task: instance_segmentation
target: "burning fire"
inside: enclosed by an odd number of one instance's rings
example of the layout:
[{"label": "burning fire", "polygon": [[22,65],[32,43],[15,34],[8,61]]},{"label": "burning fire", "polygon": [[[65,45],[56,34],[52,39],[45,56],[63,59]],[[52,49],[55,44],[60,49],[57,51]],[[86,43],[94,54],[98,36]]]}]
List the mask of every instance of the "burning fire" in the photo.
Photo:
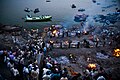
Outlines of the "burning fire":
[{"label": "burning fire", "polygon": [[54,29],[53,34],[56,34],[57,32],[57,30],[55,30]]},{"label": "burning fire", "polygon": [[113,55],[117,57],[120,57],[120,49],[114,49],[114,54]]},{"label": "burning fire", "polygon": [[88,64],[88,68],[95,69],[96,68],[96,64]]}]

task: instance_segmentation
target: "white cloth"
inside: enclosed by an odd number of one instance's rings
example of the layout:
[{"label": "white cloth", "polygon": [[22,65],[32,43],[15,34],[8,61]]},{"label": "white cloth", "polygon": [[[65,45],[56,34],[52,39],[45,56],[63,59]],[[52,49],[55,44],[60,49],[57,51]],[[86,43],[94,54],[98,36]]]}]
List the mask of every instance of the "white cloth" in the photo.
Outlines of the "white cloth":
[{"label": "white cloth", "polygon": [[24,67],[23,70],[24,73],[29,73],[29,72],[28,68]]},{"label": "white cloth", "polygon": [[39,68],[37,68],[36,72],[39,74]]},{"label": "white cloth", "polygon": [[30,63],[28,67],[30,71],[34,68],[31,68],[34,66],[31,64]]},{"label": "white cloth", "polygon": [[66,77],[61,77],[61,79],[59,80],[68,80],[68,78]]},{"label": "white cloth", "polygon": [[48,49],[50,46],[50,44],[48,43],[46,45]]},{"label": "white cloth", "polygon": [[103,76],[100,76],[96,79],[99,80],[106,80]]},{"label": "white cloth", "polygon": [[48,65],[52,67],[53,65],[51,63],[47,62],[47,66]]},{"label": "white cloth", "polygon": [[19,75],[19,71],[16,69],[12,68],[11,70],[12,70],[14,76],[15,76]]},{"label": "white cloth", "polygon": [[50,70],[45,68],[43,68],[43,69],[43,75],[47,74],[45,73],[52,70]]},{"label": "white cloth", "polygon": [[7,67],[11,69],[12,68],[14,67],[14,64],[11,64],[9,61],[7,64]]},{"label": "white cloth", "polygon": [[45,75],[47,74],[43,75],[42,79],[43,77],[43,80],[51,80],[51,75]]}]

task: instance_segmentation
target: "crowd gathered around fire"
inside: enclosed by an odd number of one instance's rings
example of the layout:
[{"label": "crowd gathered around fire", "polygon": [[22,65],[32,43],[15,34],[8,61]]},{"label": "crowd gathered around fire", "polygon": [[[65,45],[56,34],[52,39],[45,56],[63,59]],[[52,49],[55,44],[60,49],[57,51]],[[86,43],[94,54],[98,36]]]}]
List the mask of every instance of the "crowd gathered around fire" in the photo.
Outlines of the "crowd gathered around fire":
[{"label": "crowd gathered around fire", "polygon": [[[22,36],[27,39],[26,43],[21,45],[19,41],[15,36],[12,36],[13,41],[16,45],[9,50],[3,49],[5,50],[0,50],[0,54],[3,58],[3,62],[6,63],[6,64],[10,71],[12,75],[13,80],[111,80],[111,76],[107,74],[103,68],[94,64],[89,64],[83,72],[84,73],[78,73],[74,71],[71,69],[65,68],[67,67],[62,68],[60,63],[58,62],[53,58],[47,54],[50,51],[55,48],[55,47],[54,43],[58,43],[57,41],[51,40],[45,42],[43,38],[44,37],[40,35],[38,29],[36,30],[31,29],[33,30],[28,31],[25,29],[21,32],[23,33]],[[74,36],[81,37],[82,35],[86,35],[90,33],[89,31],[82,32],[78,31],[76,32],[70,33],[70,31],[64,30],[64,31],[59,27],[58,27],[53,26],[46,30],[47,37],[51,38],[50,39],[54,37],[70,37]],[[95,44],[94,46],[97,47],[99,46],[100,40],[103,41],[102,47],[103,46],[107,45],[106,39],[109,39],[109,43],[107,43],[111,46],[112,44],[113,46],[114,40],[118,41],[118,37],[120,37],[119,33],[111,33],[107,30],[104,30],[102,34],[103,34],[101,39],[100,37],[102,36],[98,36],[94,38],[94,36],[92,36],[88,39],[94,40]],[[82,47],[86,47],[90,48],[90,41],[86,39],[83,39],[82,42],[77,42],[75,47],[78,48],[82,46]],[[65,43],[60,43],[60,48],[66,48],[65,44],[67,47],[68,48],[74,47],[71,45],[72,41],[65,41]],[[40,56],[44,56],[42,62],[42,66],[40,60]],[[114,36],[115,35],[117,36]]]}]

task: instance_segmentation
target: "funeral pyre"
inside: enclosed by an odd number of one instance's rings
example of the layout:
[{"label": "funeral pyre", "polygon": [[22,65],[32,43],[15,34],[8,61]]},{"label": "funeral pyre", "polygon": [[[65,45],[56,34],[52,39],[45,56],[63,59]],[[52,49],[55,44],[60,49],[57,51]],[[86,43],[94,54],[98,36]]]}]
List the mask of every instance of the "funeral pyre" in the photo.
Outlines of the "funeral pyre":
[{"label": "funeral pyre", "polygon": [[114,54],[113,55],[117,57],[120,57],[120,49],[114,49]]}]

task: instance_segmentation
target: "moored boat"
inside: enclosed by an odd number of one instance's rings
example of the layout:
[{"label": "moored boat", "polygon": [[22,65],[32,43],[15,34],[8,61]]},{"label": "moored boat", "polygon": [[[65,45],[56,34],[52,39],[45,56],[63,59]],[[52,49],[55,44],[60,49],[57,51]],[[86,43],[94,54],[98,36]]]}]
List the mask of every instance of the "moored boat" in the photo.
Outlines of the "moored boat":
[{"label": "moored boat", "polygon": [[46,2],[52,2],[50,0],[46,0]]},{"label": "moored boat", "polygon": [[25,12],[29,12],[32,11],[28,8],[24,9]]},{"label": "moored boat", "polygon": [[73,5],[71,6],[72,8],[76,8],[75,4],[71,4]]},{"label": "moored boat", "polygon": [[36,13],[40,12],[39,9],[40,8],[36,8],[34,11],[34,13]]},{"label": "moored boat", "polygon": [[50,21],[52,18],[53,17],[49,15],[45,15],[33,17],[31,15],[27,15],[25,18],[26,23],[27,22],[32,21],[30,22],[37,21]]},{"label": "moored boat", "polygon": [[89,15],[83,14],[78,14],[74,16],[74,20],[75,22],[86,21],[86,20],[88,16]]}]

